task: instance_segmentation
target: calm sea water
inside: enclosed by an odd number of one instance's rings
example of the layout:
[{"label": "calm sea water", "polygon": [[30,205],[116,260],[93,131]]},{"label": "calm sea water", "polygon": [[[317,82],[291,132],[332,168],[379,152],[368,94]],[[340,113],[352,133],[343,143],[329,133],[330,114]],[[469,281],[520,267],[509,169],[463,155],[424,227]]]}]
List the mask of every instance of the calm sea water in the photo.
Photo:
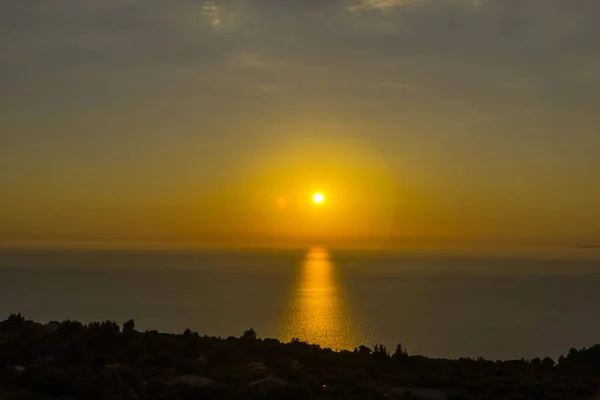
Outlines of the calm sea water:
[{"label": "calm sea water", "polygon": [[565,354],[571,347],[589,346],[600,342],[600,259],[597,252],[576,251],[578,257],[513,255],[477,256],[444,254],[432,255],[350,252],[314,248],[300,251],[30,251],[0,250],[0,319],[16,311],[38,321],[76,319],[84,322],[109,319],[121,322],[133,317],[139,330],[153,329],[169,332],[183,332],[187,327],[202,334],[224,336],[238,335],[252,326],[261,337],[296,338],[334,348],[352,348],[359,344],[385,343],[390,349],[400,342],[412,353],[440,357],[482,357],[503,359]]}]

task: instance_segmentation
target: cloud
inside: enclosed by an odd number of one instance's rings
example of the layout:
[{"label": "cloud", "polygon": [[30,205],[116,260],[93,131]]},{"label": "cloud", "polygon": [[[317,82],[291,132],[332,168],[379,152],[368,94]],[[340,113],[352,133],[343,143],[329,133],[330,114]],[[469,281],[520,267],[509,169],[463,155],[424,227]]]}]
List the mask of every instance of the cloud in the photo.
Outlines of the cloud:
[{"label": "cloud", "polygon": [[215,28],[220,28],[222,20],[221,17],[221,11],[217,1],[215,0],[210,0],[212,1],[207,1],[203,4],[202,9],[202,14],[210,21],[210,25]]},{"label": "cloud", "polygon": [[348,11],[354,12],[370,10],[375,10],[386,11],[393,8],[400,6],[407,5],[423,1],[424,0],[360,0],[355,4],[347,7]]},{"label": "cloud", "polygon": [[[57,0],[52,3],[12,3],[0,18],[0,75],[10,77],[0,102],[14,104],[12,94],[28,104],[46,104],[45,95],[78,104],[78,98],[97,99],[106,93],[107,101],[125,91],[147,99],[153,90],[180,90],[184,92],[207,86],[225,96],[242,99],[233,92],[251,87],[294,89],[309,99],[330,97],[359,102],[364,94],[394,96],[405,84],[420,90],[413,96],[423,96],[423,103],[449,101],[456,96],[480,106],[486,101],[493,104],[496,89],[508,94],[517,87],[513,82],[531,82],[525,93],[533,100],[586,103],[598,93],[597,40],[600,29],[594,18],[600,11],[598,0],[584,0],[566,3],[561,0],[365,0],[336,0],[328,2],[299,0],[289,0],[276,7],[263,0],[200,0],[194,1],[124,0]],[[572,89],[575,81],[580,82],[582,88]]]},{"label": "cloud", "polygon": [[[432,0],[356,0],[355,4],[346,7],[347,10],[351,12],[370,11],[381,11],[385,12],[403,6],[416,5],[414,4],[432,2]],[[454,2],[458,4],[465,3],[477,9],[481,7],[482,3],[482,0],[455,0]]]}]

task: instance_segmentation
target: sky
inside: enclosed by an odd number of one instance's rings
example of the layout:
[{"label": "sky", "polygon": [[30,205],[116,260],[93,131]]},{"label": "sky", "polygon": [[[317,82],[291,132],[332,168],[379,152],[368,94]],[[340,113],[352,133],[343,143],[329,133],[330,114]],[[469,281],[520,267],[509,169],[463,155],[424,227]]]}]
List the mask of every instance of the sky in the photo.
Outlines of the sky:
[{"label": "sky", "polygon": [[[241,244],[264,245],[320,244],[404,246],[412,244],[506,243],[568,245],[600,244],[600,23],[600,3],[596,0],[118,0],[0,0],[0,244]],[[319,206],[310,201],[314,192],[322,192],[327,200]]]}]

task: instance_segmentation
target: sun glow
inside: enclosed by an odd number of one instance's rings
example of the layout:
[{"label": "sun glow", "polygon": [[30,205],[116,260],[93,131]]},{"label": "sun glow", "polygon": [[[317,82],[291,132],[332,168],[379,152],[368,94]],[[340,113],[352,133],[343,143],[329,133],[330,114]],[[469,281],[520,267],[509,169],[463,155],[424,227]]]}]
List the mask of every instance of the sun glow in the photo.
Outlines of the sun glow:
[{"label": "sun glow", "polygon": [[318,204],[320,204],[324,202],[324,195],[321,193],[315,193],[313,197],[313,201]]}]

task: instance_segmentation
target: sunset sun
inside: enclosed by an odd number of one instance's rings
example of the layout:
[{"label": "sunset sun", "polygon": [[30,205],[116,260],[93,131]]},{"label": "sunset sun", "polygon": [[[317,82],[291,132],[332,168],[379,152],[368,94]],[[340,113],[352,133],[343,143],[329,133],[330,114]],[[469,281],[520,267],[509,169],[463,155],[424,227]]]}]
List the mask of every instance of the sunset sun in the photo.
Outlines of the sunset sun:
[{"label": "sunset sun", "polygon": [[313,201],[318,204],[319,204],[323,203],[324,199],[324,195],[321,193],[315,193],[313,197]]}]

